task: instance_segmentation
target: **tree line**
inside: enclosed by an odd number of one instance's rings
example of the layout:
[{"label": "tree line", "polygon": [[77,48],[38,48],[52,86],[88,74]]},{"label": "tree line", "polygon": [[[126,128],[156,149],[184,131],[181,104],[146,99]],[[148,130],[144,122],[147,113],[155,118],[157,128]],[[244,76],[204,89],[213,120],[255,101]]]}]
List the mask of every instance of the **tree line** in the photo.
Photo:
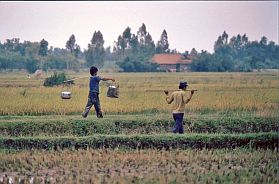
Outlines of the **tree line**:
[{"label": "tree line", "polygon": [[113,47],[104,48],[104,39],[101,31],[95,31],[92,38],[88,44],[87,49],[81,50],[80,46],[76,43],[76,39],[73,33],[65,43],[65,48],[59,48],[50,46],[47,40],[43,39],[39,42],[34,42],[28,41],[20,42],[19,38],[6,39],[4,43],[0,43],[0,70],[26,69],[30,73],[34,73],[37,69],[41,69],[45,71],[54,69],[59,70],[63,70],[65,69],[78,71],[79,69],[94,65],[100,68],[104,65],[104,61],[115,61],[124,72],[158,71],[158,65],[150,61],[150,58],[156,53],[171,52],[168,47],[167,33],[164,29],[160,40],[156,46],[151,36],[144,23],[139,28],[136,34],[131,33],[131,28],[127,27],[114,43]]},{"label": "tree line", "polygon": [[190,66],[192,71],[215,72],[222,72],[226,71],[233,72],[248,72],[253,70],[264,69],[279,69],[279,45],[276,45],[274,41],[270,41],[264,36],[258,41],[249,41],[247,34],[234,36],[229,39],[228,35],[225,30],[222,35],[219,36],[214,44],[214,52],[211,54],[206,51],[201,51],[193,61]]},{"label": "tree line", "polygon": [[39,42],[34,42],[28,41],[20,42],[19,38],[8,39],[3,43],[0,42],[0,70],[26,69],[30,73],[34,73],[37,69],[48,70],[65,70],[65,69],[77,71],[82,68],[85,68],[94,65],[100,68],[103,66],[105,61],[109,62],[113,61],[125,72],[137,72],[160,71],[159,66],[151,60],[154,54],[163,53],[179,53],[185,58],[189,58],[193,60],[190,66],[192,71],[210,71],[214,72],[233,71],[250,71],[254,69],[270,68],[274,69],[278,69],[279,65],[279,46],[272,41],[268,41],[267,37],[263,36],[260,41],[249,41],[246,34],[234,36],[231,39],[225,31],[218,37],[214,44],[214,51],[212,54],[204,50],[199,53],[194,47],[190,52],[186,51],[182,53],[170,48],[168,38],[167,31],[163,30],[159,40],[155,44],[144,23],[138,29],[136,33],[132,33],[129,26],[118,37],[113,46],[105,48],[103,34],[99,31],[95,31],[86,49],[82,51],[80,47],[76,42],[75,36],[73,33],[65,43],[65,48],[59,48],[50,46],[47,40],[43,39]]},{"label": "tree line", "polygon": [[12,39],[8,39],[2,44],[0,41],[0,70],[26,69],[30,73],[34,73],[37,69],[41,69],[45,71],[52,69],[62,70],[67,68],[69,69],[76,70],[82,66],[82,58],[83,53],[80,51],[78,46],[72,53],[67,49],[55,48],[52,47],[48,48],[48,43],[44,38],[39,42],[32,42],[28,41],[20,42],[19,38],[14,38]]}]

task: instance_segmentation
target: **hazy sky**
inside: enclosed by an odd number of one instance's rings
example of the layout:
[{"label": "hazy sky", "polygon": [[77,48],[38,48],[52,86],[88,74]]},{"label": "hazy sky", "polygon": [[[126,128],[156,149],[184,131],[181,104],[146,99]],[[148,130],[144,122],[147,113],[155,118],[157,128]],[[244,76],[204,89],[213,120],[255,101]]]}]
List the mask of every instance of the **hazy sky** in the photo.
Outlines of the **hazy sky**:
[{"label": "hazy sky", "polygon": [[235,35],[247,33],[249,40],[259,40],[263,36],[278,43],[278,1],[246,1],[221,2],[207,1],[152,1],[126,1],[118,2],[109,1],[57,2],[31,2],[6,2],[0,1],[0,40],[2,44],[7,38],[20,38],[21,43],[25,40],[34,41],[40,41],[44,38],[48,41],[50,46],[65,48],[65,44],[71,34],[75,35],[77,44],[81,46],[82,50],[85,49],[92,38],[94,31],[99,30],[102,32],[105,42],[105,47],[113,45],[119,35],[124,31],[127,26],[131,27],[131,32],[136,34],[140,26],[144,23],[156,44],[164,28],[167,32],[171,50],[175,48],[180,52],[189,51],[194,47],[199,51],[203,49],[212,52],[214,43],[219,35],[225,30],[229,34],[229,38]]}]

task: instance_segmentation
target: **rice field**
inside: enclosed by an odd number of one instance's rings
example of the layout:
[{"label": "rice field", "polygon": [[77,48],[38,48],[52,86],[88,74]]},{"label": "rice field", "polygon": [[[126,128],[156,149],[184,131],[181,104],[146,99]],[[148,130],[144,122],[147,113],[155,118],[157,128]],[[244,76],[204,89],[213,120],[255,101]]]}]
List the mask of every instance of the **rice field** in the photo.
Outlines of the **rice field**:
[{"label": "rice field", "polygon": [[125,184],[132,183],[206,183],[279,183],[278,172],[277,151],[257,149],[240,149],[230,150],[226,149],[216,150],[172,150],[168,151],[164,150],[121,150],[99,149],[95,150],[89,149],[76,151],[70,150],[46,151],[41,150],[37,151],[5,152],[0,153],[0,181],[5,182],[12,181],[19,183],[23,181],[26,183],[123,183]]},{"label": "rice field", "polygon": [[[120,97],[116,99],[106,97],[107,88],[110,82],[100,82],[100,100],[104,115],[104,119],[97,119],[93,108],[87,119],[82,119],[81,114],[87,102],[88,90],[88,79],[77,80],[74,85],[68,88],[60,86],[54,87],[43,87],[43,78],[28,78],[25,72],[2,73],[0,79],[0,183],[26,183],[30,184],[41,183],[125,183],[149,183],[163,184],[188,183],[278,183],[278,135],[279,73],[99,73],[104,77],[114,77],[120,88]],[[191,101],[186,107],[186,115],[184,121],[185,135],[179,135],[170,133],[174,124],[171,113],[171,106],[166,103],[163,89],[175,90],[182,79],[189,83],[189,89],[198,89]],[[63,91],[69,91],[73,94],[71,100],[62,100],[59,95]],[[69,78],[88,76],[86,72],[68,73]],[[155,92],[150,92],[150,90],[162,90]]]},{"label": "rice field", "polygon": [[[106,97],[107,87],[110,82],[101,82],[100,99],[102,108],[105,114],[110,114],[161,113],[165,113],[170,112],[170,107],[165,101],[164,89],[174,90],[178,88],[179,81],[185,80],[190,84],[189,88],[198,90],[187,107],[186,111],[192,113],[247,112],[258,115],[269,116],[274,116],[278,110],[279,97],[278,88],[279,84],[278,73],[127,73],[101,73],[100,76],[111,77],[115,78],[120,87],[120,99],[114,99]],[[81,114],[85,107],[87,101],[88,91],[88,79],[83,79],[77,80],[75,85],[68,88],[62,86],[47,88],[42,86],[43,79],[29,79],[23,74],[8,74],[4,75],[0,75],[0,92],[1,96],[0,103],[0,115],[46,115],[55,114],[60,115]],[[70,91],[72,94],[72,99],[68,100],[62,100],[59,94],[63,91]],[[68,76],[73,77],[87,76],[86,73],[73,73]],[[148,90],[162,90],[162,92],[148,92]]]}]

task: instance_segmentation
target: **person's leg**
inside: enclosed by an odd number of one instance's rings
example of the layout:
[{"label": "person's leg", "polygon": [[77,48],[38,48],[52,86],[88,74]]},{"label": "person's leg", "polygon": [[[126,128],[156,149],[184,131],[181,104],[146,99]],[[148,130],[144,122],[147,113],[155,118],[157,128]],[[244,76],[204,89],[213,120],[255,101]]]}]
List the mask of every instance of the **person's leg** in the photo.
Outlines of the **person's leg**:
[{"label": "person's leg", "polygon": [[90,96],[89,94],[88,99],[88,100],[84,113],[82,113],[82,117],[86,118],[90,110],[93,105],[93,102],[91,97]]},{"label": "person's leg", "polygon": [[99,95],[100,94],[94,93],[93,103],[95,108],[97,118],[98,117],[99,118],[103,118],[103,117],[100,104]]},{"label": "person's leg", "polygon": [[178,114],[174,113],[173,114],[173,118],[175,122],[174,128],[173,129],[173,133],[177,133],[179,130],[179,125],[178,118]]},{"label": "person's leg", "polygon": [[183,120],[184,113],[180,113],[182,114],[179,114],[179,119],[178,117],[179,121],[179,132],[180,134],[184,134]]},{"label": "person's leg", "polygon": [[184,113],[177,113],[172,115],[174,116],[173,117],[175,121],[175,126],[173,130],[173,133],[178,133],[183,134],[184,132],[183,123],[183,119]]}]

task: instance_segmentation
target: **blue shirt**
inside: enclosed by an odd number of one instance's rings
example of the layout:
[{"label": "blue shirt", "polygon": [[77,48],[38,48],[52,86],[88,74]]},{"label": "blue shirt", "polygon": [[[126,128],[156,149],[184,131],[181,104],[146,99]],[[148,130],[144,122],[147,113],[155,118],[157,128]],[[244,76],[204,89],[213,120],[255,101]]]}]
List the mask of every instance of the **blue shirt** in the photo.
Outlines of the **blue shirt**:
[{"label": "blue shirt", "polygon": [[91,76],[90,78],[89,89],[90,87],[90,92],[100,93],[99,92],[99,83],[101,79],[102,81],[102,78],[98,76]]}]

